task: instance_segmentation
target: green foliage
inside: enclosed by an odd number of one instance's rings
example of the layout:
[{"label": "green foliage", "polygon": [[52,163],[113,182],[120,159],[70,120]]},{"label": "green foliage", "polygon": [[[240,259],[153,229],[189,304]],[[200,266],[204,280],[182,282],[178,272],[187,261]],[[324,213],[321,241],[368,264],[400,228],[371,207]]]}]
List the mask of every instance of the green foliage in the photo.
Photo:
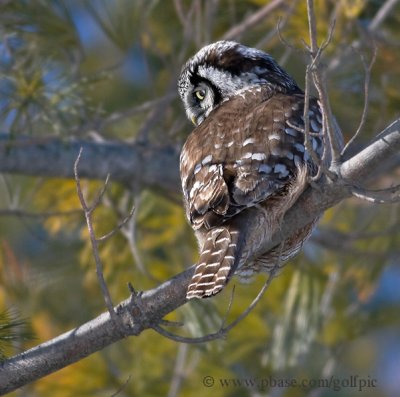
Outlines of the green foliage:
[{"label": "green foliage", "polygon": [[24,340],[30,340],[34,338],[33,334],[30,328],[27,320],[21,318],[17,313],[10,310],[6,310],[0,313],[0,362],[8,357],[6,353],[7,347],[10,348],[13,343],[18,343]]},{"label": "green foliage", "polygon": [[[27,387],[25,392],[33,396],[109,396],[121,389],[119,395],[251,396],[262,395],[302,396],[311,395],[332,396],[332,389],[271,388],[258,385],[221,386],[220,379],[315,379],[356,375],[378,377],[384,344],[384,331],[399,335],[399,301],[379,302],[373,299],[388,266],[398,266],[400,240],[398,206],[375,206],[351,199],[324,214],[319,230],[298,258],[292,261],[272,283],[257,308],[222,340],[184,347],[151,331],[124,341]],[[214,41],[265,5],[265,0],[171,1],[87,0],[83,1],[15,0],[0,2],[0,44],[0,117],[3,132],[17,136],[30,135],[33,139],[54,134],[94,139],[137,140],[180,146],[191,129],[176,95],[176,79],[183,61],[205,42]],[[21,208],[30,213],[48,213],[42,217],[0,217],[0,312],[0,341],[12,342],[2,354],[11,354],[53,337],[94,317],[105,309],[95,271],[92,249],[74,181],[61,179],[40,179],[5,175],[0,181],[0,207]],[[197,261],[197,249],[193,234],[185,221],[181,201],[138,186],[131,190],[111,182],[93,216],[97,238],[116,228],[134,206],[134,217],[119,231],[99,245],[105,278],[115,304],[128,296],[127,282],[142,290],[154,287]],[[383,4],[379,1],[320,0],[316,2],[319,44],[327,38],[334,11],[336,23],[332,40],[324,54],[331,103],[348,140],[359,124],[364,102],[364,69],[358,53],[371,60],[374,48],[363,30]],[[264,49],[281,61],[302,87],[307,59],[303,44],[309,42],[305,2],[288,1],[236,39]],[[370,106],[366,124],[358,145],[366,142],[397,115],[400,107],[399,65],[400,12],[390,13],[376,34],[377,59],[371,75]],[[195,337],[218,331],[224,318],[231,322],[246,309],[263,285],[265,277],[260,276],[247,286],[234,279],[229,288],[212,300],[189,303],[167,317],[185,324],[172,329],[175,333]],[[102,181],[83,181],[85,197],[91,203],[103,185]],[[391,389],[380,377],[378,389],[368,389],[371,396],[389,396]],[[5,310],[14,306],[31,324],[24,329],[24,321]],[[344,388],[334,396],[357,396],[357,389]],[[216,383],[212,388],[203,383],[206,376],[212,376]],[[376,182],[377,188],[389,185],[386,177]],[[37,338],[34,342],[27,340],[30,328]],[[357,51],[348,50],[355,41],[359,43]],[[280,35],[276,33],[277,20],[281,20]],[[232,308],[226,312],[233,295]]]}]

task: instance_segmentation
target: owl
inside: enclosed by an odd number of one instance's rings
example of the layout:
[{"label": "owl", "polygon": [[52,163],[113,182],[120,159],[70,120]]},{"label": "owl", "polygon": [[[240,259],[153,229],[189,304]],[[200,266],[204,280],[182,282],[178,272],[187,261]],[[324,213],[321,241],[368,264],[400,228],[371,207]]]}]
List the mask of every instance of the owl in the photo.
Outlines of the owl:
[{"label": "owl", "polygon": [[[305,146],[304,119],[304,93],[290,76],[277,63],[268,53],[230,41],[219,41],[204,47],[183,66],[178,82],[178,89],[188,117],[196,127],[184,143],[180,158],[180,172],[187,219],[194,230],[200,250],[200,256],[187,291],[187,298],[206,298],[219,293],[235,273],[244,279],[260,272],[270,272],[298,253],[311,232],[320,214],[316,214],[315,219],[300,230],[296,230],[281,244],[265,252],[264,246],[279,229],[283,216],[291,208],[308,184],[309,176],[315,174],[317,167]],[[323,121],[318,99],[309,98],[310,146],[317,157],[329,159],[321,127]]]}]

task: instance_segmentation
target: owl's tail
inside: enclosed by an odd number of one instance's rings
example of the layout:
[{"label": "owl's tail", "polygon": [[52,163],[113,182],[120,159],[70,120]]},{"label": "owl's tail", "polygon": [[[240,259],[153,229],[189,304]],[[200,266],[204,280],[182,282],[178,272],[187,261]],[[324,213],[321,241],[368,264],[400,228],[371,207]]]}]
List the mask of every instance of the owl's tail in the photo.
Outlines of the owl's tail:
[{"label": "owl's tail", "polygon": [[278,262],[286,260],[297,253],[304,241],[308,237],[317,218],[309,225],[299,231],[286,241],[286,247],[266,252],[264,247],[279,228],[284,215],[293,205],[307,185],[308,167],[300,167],[295,178],[286,186],[286,190],[253,207],[249,208],[232,218],[221,226],[210,229],[206,234],[198,263],[186,294],[187,299],[211,297],[221,291],[238,268],[241,269],[246,262],[258,258],[262,263],[265,262],[269,265],[264,267],[271,267],[269,261]]},{"label": "owl's tail", "polygon": [[240,231],[231,225],[212,228],[207,234],[204,242],[199,261],[195,269],[195,272],[189,285],[187,292],[187,299],[198,298],[204,298],[212,296],[216,294],[222,290],[236,269],[240,260],[241,247],[243,244]]}]

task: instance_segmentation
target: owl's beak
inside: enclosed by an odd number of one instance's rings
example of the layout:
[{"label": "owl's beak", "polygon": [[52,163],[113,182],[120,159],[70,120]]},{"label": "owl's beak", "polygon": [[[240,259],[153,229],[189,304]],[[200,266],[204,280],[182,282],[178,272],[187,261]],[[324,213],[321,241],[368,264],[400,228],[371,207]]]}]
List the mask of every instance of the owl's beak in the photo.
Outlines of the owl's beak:
[{"label": "owl's beak", "polygon": [[196,126],[197,126],[197,120],[195,116],[192,116],[191,119],[192,123]]}]

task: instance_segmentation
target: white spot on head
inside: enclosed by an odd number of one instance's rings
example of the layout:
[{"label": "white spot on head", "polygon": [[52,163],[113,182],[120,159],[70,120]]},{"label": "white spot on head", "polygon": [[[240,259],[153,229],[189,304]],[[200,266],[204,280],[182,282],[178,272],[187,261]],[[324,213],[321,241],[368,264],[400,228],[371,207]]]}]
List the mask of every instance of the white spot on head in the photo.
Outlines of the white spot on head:
[{"label": "white spot on head", "polygon": [[228,148],[231,147],[234,143],[234,141],[232,141],[228,142],[225,146]]}]

